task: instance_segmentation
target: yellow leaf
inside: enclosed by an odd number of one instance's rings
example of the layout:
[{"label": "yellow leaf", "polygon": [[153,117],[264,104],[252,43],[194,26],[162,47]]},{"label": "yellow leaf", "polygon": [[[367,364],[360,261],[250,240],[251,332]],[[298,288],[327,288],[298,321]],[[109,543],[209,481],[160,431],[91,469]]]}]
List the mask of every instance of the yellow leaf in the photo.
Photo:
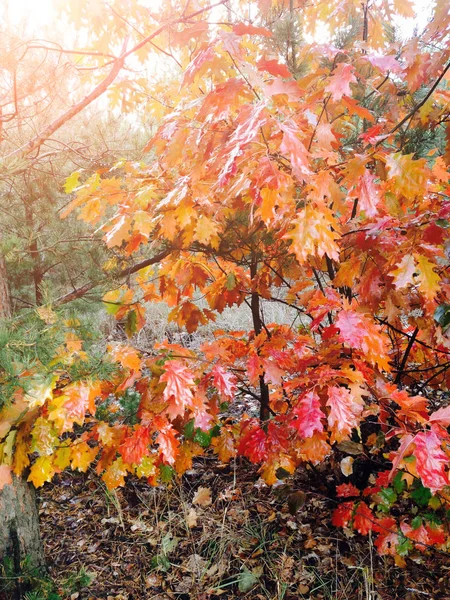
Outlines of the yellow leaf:
[{"label": "yellow leaf", "polygon": [[69,194],[75,190],[79,183],[80,173],[80,171],[75,171],[67,178],[65,183],[64,186],[64,190],[66,194]]},{"label": "yellow leaf", "polygon": [[332,215],[331,211],[323,209],[315,210],[311,205],[307,205],[304,209],[300,211],[299,215],[293,222],[295,228],[288,233],[283,237],[292,240],[292,249],[296,255],[297,259],[301,264],[307,262],[309,255],[321,257],[327,254],[332,260],[339,260],[339,249],[336,241],[339,237],[337,232],[338,226],[336,221]]},{"label": "yellow leaf", "polygon": [[262,220],[267,224],[275,217],[275,208],[279,196],[279,192],[275,189],[263,188],[260,193],[262,199],[260,211]]},{"label": "yellow leaf", "polygon": [[50,325],[56,323],[56,322],[58,318],[57,314],[48,306],[42,306],[36,309],[39,316],[45,323]]},{"label": "yellow leaf", "polygon": [[56,378],[53,378],[50,383],[46,382],[39,383],[29,388],[23,398],[27,401],[29,409],[44,405],[47,400],[51,400],[53,396],[53,388],[56,382]]},{"label": "yellow leaf", "polygon": [[53,423],[43,417],[39,417],[35,422],[31,434],[32,438],[31,445],[31,451],[36,452],[41,456],[48,456],[53,454],[55,446],[58,442],[58,437],[54,427]]},{"label": "yellow leaf", "polygon": [[426,257],[422,255],[415,255],[420,273],[418,277],[420,291],[425,295],[428,300],[433,300],[440,288],[440,277],[433,269],[437,266]]},{"label": "yellow leaf", "polygon": [[71,457],[71,449],[69,439],[62,442],[60,447],[56,450],[55,455],[54,463],[56,467],[62,471],[68,467],[70,463]]},{"label": "yellow leaf", "polygon": [[427,177],[426,159],[413,160],[413,155],[402,155],[400,152],[387,156],[386,162],[389,172],[388,179],[393,181],[391,184],[395,192],[402,194],[406,199],[413,200],[416,196],[423,195]]},{"label": "yellow leaf", "polygon": [[1,458],[1,462],[5,464],[12,465],[12,459],[14,451],[14,445],[17,433],[17,430],[12,430],[8,435],[2,445]]},{"label": "yellow leaf", "polygon": [[267,462],[265,462],[260,470],[261,478],[269,485],[274,485],[278,480],[277,472],[281,469],[291,474],[293,474],[295,470],[295,464],[289,456],[282,454],[277,454],[269,459]]},{"label": "yellow leaf", "polygon": [[234,437],[231,432],[223,428],[222,429],[220,434],[218,437],[214,437],[212,441],[212,445],[217,453],[220,461],[226,463],[230,461],[230,459],[236,455],[235,441]]},{"label": "yellow leaf", "polygon": [[415,261],[412,255],[409,254],[404,256],[398,265],[397,269],[391,270],[390,275],[394,277],[394,283],[397,289],[403,288],[409,285],[414,283],[413,277],[416,267]]},{"label": "yellow leaf", "polygon": [[155,476],[157,472],[157,468],[154,461],[154,457],[150,456],[144,456],[141,460],[139,464],[136,468],[136,475],[139,477],[151,477]]},{"label": "yellow leaf", "polygon": [[52,457],[48,456],[40,456],[36,461],[31,467],[29,476],[28,481],[32,482],[35,487],[39,487],[43,485],[43,483],[51,481],[52,478],[56,471],[55,466],[54,468]]},{"label": "yellow leaf", "polygon": [[28,435],[23,427],[21,427],[18,432],[16,440],[14,457],[13,462],[13,469],[14,473],[18,476],[22,475],[24,469],[29,466],[30,460],[28,454],[29,448],[28,439]]},{"label": "yellow leaf", "polygon": [[102,476],[103,482],[104,480],[109,491],[125,484],[125,479],[123,478],[127,475],[127,470],[125,466],[121,457],[119,457],[107,468],[105,472]]},{"label": "yellow leaf", "polygon": [[194,240],[200,243],[205,245],[209,245],[214,248],[217,249],[219,245],[218,226],[214,221],[203,215],[201,215],[198,220],[195,230],[194,236]]},{"label": "yellow leaf", "polygon": [[77,469],[82,472],[86,472],[88,467],[94,459],[98,452],[98,448],[92,448],[85,442],[75,442],[71,449],[71,466],[72,470]]}]

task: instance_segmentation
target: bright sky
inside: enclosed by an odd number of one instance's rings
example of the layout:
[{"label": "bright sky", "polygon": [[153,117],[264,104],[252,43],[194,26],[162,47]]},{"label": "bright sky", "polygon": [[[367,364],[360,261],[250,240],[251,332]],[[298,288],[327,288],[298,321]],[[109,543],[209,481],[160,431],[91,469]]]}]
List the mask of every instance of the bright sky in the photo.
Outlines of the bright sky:
[{"label": "bright sky", "polygon": [[[29,20],[30,25],[34,30],[44,28],[51,23],[54,18],[54,4],[55,0],[1,0],[0,4],[3,4],[3,14],[14,22],[18,23],[24,19]],[[422,28],[427,21],[431,13],[434,2],[427,0],[413,0],[417,17],[413,19],[402,18],[397,20],[399,26],[405,38],[410,37],[413,33],[415,26]],[[160,0],[144,0],[145,4],[152,5],[160,5]],[[75,2],[84,2],[87,0],[71,0]]]}]

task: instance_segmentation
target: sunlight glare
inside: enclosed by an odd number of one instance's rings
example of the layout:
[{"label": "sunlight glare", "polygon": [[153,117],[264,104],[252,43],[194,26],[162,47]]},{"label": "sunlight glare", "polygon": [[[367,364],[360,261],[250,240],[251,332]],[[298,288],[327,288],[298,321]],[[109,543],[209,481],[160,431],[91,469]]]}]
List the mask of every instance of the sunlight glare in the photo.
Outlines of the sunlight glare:
[{"label": "sunlight glare", "polygon": [[21,25],[33,31],[37,31],[50,26],[55,19],[56,15],[56,11],[52,0],[4,0],[0,3],[3,5],[2,12],[2,16],[6,22],[16,26]]}]

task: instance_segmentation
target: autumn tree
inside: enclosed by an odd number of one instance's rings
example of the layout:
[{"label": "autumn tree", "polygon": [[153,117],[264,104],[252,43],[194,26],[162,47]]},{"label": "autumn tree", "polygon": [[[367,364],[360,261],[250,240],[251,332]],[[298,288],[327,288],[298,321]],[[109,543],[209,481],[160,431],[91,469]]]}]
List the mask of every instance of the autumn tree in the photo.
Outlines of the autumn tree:
[{"label": "autumn tree", "polygon": [[[345,460],[336,495],[343,500],[332,517],[337,526],[351,526],[363,536],[374,530],[379,553],[393,554],[399,564],[409,548],[447,547],[446,525],[421,513],[419,522],[402,513],[397,520],[388,513],[398,497],[426,497],[425,507],[443,511],[448,501],[448,407],[438,407],[418,391],[449,387],[447,216],[449,210],[448,135],[448,17],[443,3],[437,2],[432,19],[420,36],[405,42],[392,41],[382,24],[411,10],[408,3],[318,4],[298,7],[306,39],[324,19],[335,34],[347,26],[349,13],[362,22],[361,36],[339,46],[304,42],[295,49],[295,64],[303,67],[292,76],[286,56],[278,56],[267,42],[274,34],[258,24],[219,20],[210,26],[201,13],[168,28],[171,54],[183,67],[182,81],[167,103],[167,90],[161,90],[162,124],[146,146],[147,160],[143,163],[124,161],[93,173],[75,172],[65,187],[73,196],[64,216],[77,210],[124,260],[129,281],[109,291],[103,298],[107,310],[125,322],[130,337],[145,323],[144,302],[164,301],[172,308],[169,318],[192,333],[229,307],[247,306],[253,321],[252,331],[218,331],[196,351],[164,341],[145,353],[128,344],[110,344],[104,363],[112,367],[107,378],[89,377],[83,368],[82,340],[67,339],[58,350],[58,369],[46,374],[44,388],[39,365],[28,375],[26,385],[19,373],[12,405],[1,414],[5,425],[3,484],[7,486],[11,470],[18,475],[30,468],[29,480],[38,487],[66,467],[85,471],[92,464],[110,489],[124,484],[127,476],[145,477],[152,486],[182,474],[209,445],[225,463],[238,454],[260,466],[260,474],[269,485],[292,474],[299,465],[317,465],[333,454]],[[264,302],[279,302],[299,314],[295,322],[278,325],[264,319]],[[257,401],[260,409],[237,419],[225,411],[238,392]],[[368,462],[368,475],[363,481],[348,481],[355,455]],[[433,133],[431,148],[407,146],[421,130]]]}]

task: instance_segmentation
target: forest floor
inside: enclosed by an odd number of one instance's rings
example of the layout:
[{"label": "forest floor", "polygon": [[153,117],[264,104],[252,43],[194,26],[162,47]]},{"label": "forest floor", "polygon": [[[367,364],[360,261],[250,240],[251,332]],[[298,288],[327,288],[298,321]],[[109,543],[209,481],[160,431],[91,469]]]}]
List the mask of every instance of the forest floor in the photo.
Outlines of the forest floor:
[{"label": "forest floor", "polygon": [[[406,567],[398,568],[391,557],[378,557],[371,538],[337,529],[331,525],[331,514],[336,502],[328,494],[324,476],[299,471],[288,487],[269,488],[259,480],[256,470],[241,458],[229,465],[220,465],[213,457],[196,458],[194,466],[182,479],[163,487],[154,488],[140,480],[130,480],[125,488],[109,493],[103,483],[94,473],[63,473],[39,492],[41,528],[49,570],[62,598],[117,600],[212,600],[235,598],[282,600],[306,599],[353,600],[411,600],[450,599],[450,557],[417,553],[406,559]],[[68,585],[80,572],[91,577],[91,584],[77,591]]]}]

